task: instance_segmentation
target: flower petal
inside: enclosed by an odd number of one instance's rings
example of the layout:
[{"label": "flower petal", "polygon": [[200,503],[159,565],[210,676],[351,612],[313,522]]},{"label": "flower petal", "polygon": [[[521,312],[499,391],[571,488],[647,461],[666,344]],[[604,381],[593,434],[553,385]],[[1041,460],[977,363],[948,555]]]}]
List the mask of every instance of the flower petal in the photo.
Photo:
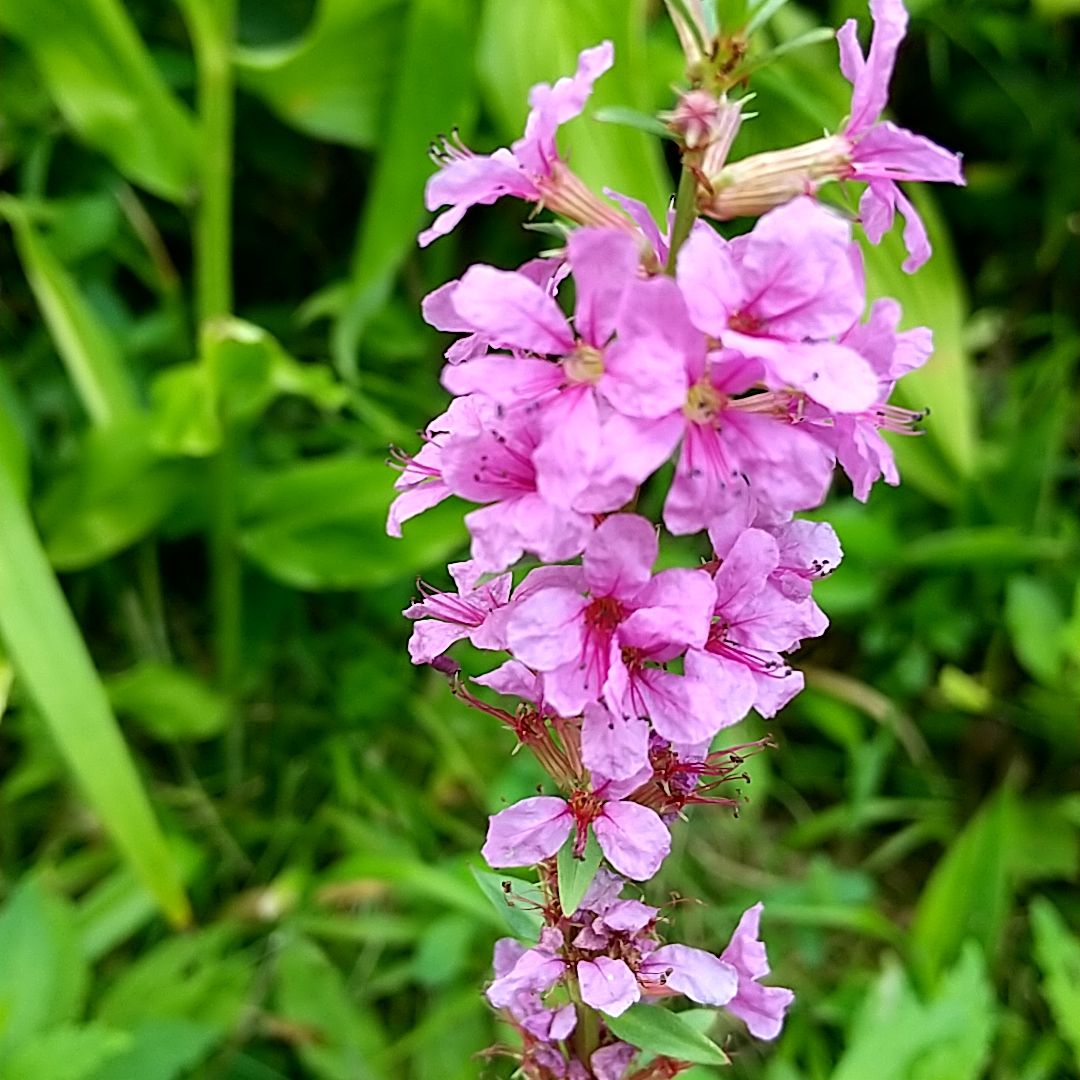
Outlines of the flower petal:
[{"label": "flower petal", "polygon": [[670,834],[658,815],[652,810],[637,803],[625,802],[612,802],[605,805],[603,812],[593,823],[594,832],[604,854],[616,871],[635,880],[646,880],[655,874],[670,850],[671,842]]},{"label": "flower petal", "polygon": [[577,963],[577,974],[583,1001],[592,1007],[611,1016],[619,1016],[641,998],[641,991],[637,980],[628,965],[622,960],[601,956],[593,960],[582,960]]},{"label": "flower petal", "polygon": [[663,975],[663,984],[667,989],[679,992],[703,1005],[724,1006],[736,995],[739,984],[738,972],[731,963],[706,951],[678,944],[664,945],[653,952],[642,966],[642,972],[658,979]]},{"label": "flower petal", "polygon": [[534,864],[555,854],[563,844],[571,829],[573,819],[565,800],[556,797],[538,796],[520,801],[490,818],[488,831],[482,854],[486,861],[494,868],[526,866]]}]

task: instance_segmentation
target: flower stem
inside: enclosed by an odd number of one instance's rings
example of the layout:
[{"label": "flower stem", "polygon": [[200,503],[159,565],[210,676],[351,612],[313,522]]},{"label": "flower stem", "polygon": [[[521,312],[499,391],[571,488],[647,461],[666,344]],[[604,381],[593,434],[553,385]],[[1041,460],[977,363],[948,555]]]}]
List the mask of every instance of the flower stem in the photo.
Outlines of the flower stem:
[{"label": "flower stem", "polygon": [[669,252],[665,272],[673,276],[675,272],[678,252],[689,235],[697,214],[697,180],[693,171],[684,164],[682,170],[676,197],[674,222],[672,228]]},{"label": "flower stem", "polygon": [[568,992],[575,1009],[577,1021],[573,1035],[573,1044],[579,1061],[587,1066],[594,1051],[600,1046],[600,1019],[597,1011],[583,1001],[577,981],[571,974],[567,981]]}]

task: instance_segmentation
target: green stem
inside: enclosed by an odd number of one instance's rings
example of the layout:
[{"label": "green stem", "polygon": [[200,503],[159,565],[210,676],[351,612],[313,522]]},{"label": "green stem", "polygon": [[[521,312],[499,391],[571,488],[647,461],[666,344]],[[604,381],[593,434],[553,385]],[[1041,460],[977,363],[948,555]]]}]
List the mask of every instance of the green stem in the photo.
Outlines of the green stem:
[{"label": "green stem", "polygon": [[600,1040],[600,1018],[598,1012],[583,1001],[576,979],[571,975],[567,981],[568,992],[575,1009],[577,1020],[572,1038],[578,1059],[583,1064],[588,1066],[592,1055],[599,1046]]},{"label": "green stem", "polygon": [[[234,87],[231,57],[237,0],[182,0],[198,68],[198,103],[201,128],[200,187],[195,222],[195,259],[196,309],[201,333],[205,335],[209,323],[230,313],[232,305],[231,236],[233,160]],[[236,443],[223,417],[223,446],[212,463],[213,509],[211,531],[211,566],[216,655],[220,682],[227,691],[234,691],[239,667],[242,615],[241,566],[237,542],[238,534],[235,493]]]},{"label": "green stem", "polygon": [[200,181],[195,227],[196,293],[198,319],[201,326],[213,318],[229,314],[232,306],[231,249],[232,179],[233,167],[234,82],[230,56],[234,31],[236,0],[182,0],[196,57],[198,105],[201,128]]},{"label": "green stem", "polygon": [[674,275],[678,253],[682,245],[688,237],[697,215],[697,181],[693,171],[684,164],[682,170],[676,197],[675,214],[668,257],[665,272],[670,275]]}]

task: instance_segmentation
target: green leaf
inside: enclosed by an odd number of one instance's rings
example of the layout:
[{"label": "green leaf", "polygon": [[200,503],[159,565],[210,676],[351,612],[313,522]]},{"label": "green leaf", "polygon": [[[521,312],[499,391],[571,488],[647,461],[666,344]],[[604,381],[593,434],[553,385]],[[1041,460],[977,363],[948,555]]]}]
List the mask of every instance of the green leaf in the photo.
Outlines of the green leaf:
[{"label": "green leaf", "polygon": [[299,937],[286,943],[277,956],[276,1007],[281,1016],[310,1034],[299,1043],[299,1056],[310,1074],[326,1080],[381,1080],[386,1074],[375,1067],[374,1061],[386,1043],[376,1016],[352,997],[341,973],[314,943]]},{"label": "green leaf", "polygon": [[873,986],[852,1023],[845,1052],[830,1080],[954,1080],[977,1080],[988,1057],[996,1020],[995,1001],[982,955],[974,942],[968,942],[957,965],[945,975],[934,998],[924,1004],[915,996],[900,965],[893,959],[888,959],[882,973]]},{"label": "green leaf", "polygon": [[315,364],[302,364],[290,356],[273,336],[255,324],[231,316],[212,320],[204,329],[201,345],[202,358],[220,413],[226,420],[249,421],[261,414],[273,399],[282,395],[302,396],[322,408],[330,410],[340,408],[346,400],[348,391],[336,381],[329,367]]},{"label": "green leaf", "polygon": [[594,835],[590,829],[585,849],[581,858],[576,858],[573,853],[574,837],[570,837],[560,850],[557,857],[559,898],[563,913],[567,917],[572,916],[578,908],[598,870],[602,859],[602,853]]},{"label": "green leaf", "polygon": [[187,201],[193,188],[196,150],[194,121],[189,111],[169,90],[120,0],[50,0],[46,5],[30,0],[6,0],[0,7],[0,25],[30,52],[61,112],[80,138],[107,155],[121,172],[153,193],[177,202]]},{"label": "green leaf", "polygon": [[1006,584],[1004,619],[1015,655],[1028,673],[1048,686],[1054,686],[1060,681],[1064,668],[1064,632],[1066,617],[1056,592],[1044,582],[1026,575],[1013,575]]},{"label": "green leaf", "polygon": [[0,634],[22,684],[44,719],[57,746],[79,784],[91,808],[168,917],[179,926],[189,921],[189,909],[177,870],[76,623],[10,475],[0,463]]},{"label": "green leaf", "polygon": [[66,1025],[43,1032],[21,1046],[0,1067],[0,1080],[89,1080],[105,1062],[110,1062],[130,1045],[131,1039],[128,1034],[94,1023],[80,1026]]},{"label": "green leaf", "polygon": [[253,476],[242,485],[246,494],[240,543],[245,553],[271,576],[299,589],[374,588],[441,563],[464,545],[465,537],[460,508],[451,502],[439,505],[407,525],[404,540],[385,535],[386,516],[393,493],[393,475],[383,460],[342,455],[294,465],[278,472]]},{"label": "green leaf", "polygon": [[592,115],[595,121],[630,127],[656,137],[672,140],[676,138],[670,128],[655,116],[632,108],[613,105],[596,109]]},{"label": "green leaf", "polygon": [[997,944],[1008,910],[1011,893],[1010,885],[1009,840],[1016,835],[1015,798],[1005,786],[985,804],[954,841],[934,870],[919,899],[910,933],[912,961],[928,986],[933,986],[945,965],[951,961],[966,938],[974,937],[990,955]]},{"label": "green leaf", "polygon": [[144,1021],[127,1033],[128,1046],[90,1076],[88,1080],[179,1080],[190,1073],[225,1036],[224,1032],[211,1026],[181,1019],[159,1019]]},{"label": "green leaf", "polygon": [[460,977],[472,958],[477,926],[476,920],[466,915],[451,913],[430,921],[417,942],[413,959],[416,981],[425,987],[442,987],[451,984]]},{"label": "green leaf", "polygon": [[0,214],[12,227],[21,263],[56,348],[86,412],[96,424],[103,425],[130,414],[138,408],[136,393],[125,366],[119,347],[111,333],[85,299],[72,276],[62,265],[31,221],[24,205],[11,197],[0,197]]},{"label": "green leaf", "polygon": [[449,131],[471,113],[473,44],[475,37],[474,0],[413,0],[409,6],[401,49],[395,57],[396,80],[386,112],[384,132],[359,226],[351,263],[349,281],[332,335],[332,352],[339,371],[355,374],[357,348],[368,321],[387,302],[395,276],[407,255],[415,249],[416,235],[423,220],[423,190],[433,167],[422,151],[440,131]]},{"label": "green leaf", "polygon": [[383,128],[383,113],[400,54],[404,3],[400,0],[321,0],[309,29],[299,41],[290,45],[238,50],[235,55],[238,83],[260,97],[281,119],[317,139],[364,148],[374,147]]},{"label": "green leaf", "polygon": [[230,706],[228,700],[191,672],[155,662],[145,662],[125,672],[108,678],[106,686],[112,706],[120,713],[132,716],[143,728],[162,741],[177,742],[210,738],[221,733],[230,721]]},{"label": "green leaf", "polygon": [[1030,910],[1035,949],[1035,956],[1043,976],[1042,989],[1052,1011],[1060,1033],[1072,1048],[1078,1068],[1080,1068],[1080,938],[1070,932],[1059,913],[1049,901],[1042,897],[1038,897],[1032,902]]},{"label": "green leaf", "polygon": [[123,971],[102,997],[97,1012],[98,1019],[117,1027],[135,1030],[146,1021],[182,1020],[191,1022],[223,1034],[233,1028],[245,1006],[254,970],[249,958],[236,950],[234,931],[220,924],[210,929],[168,939],[141,955]]},{"label": "green leaf", "polygon": [[658,1005],[639,1004],[634,1005],[619,1017],[605,1017],[605,1022],[616,1037],[634,1046],[682,1061],[708,1065],[726,1065],[729,1061],[727,1055],[692,1023],[686,1021],[678,1014]]},{"label": "green leaf", "polygon": [[222,430],[206,366],[196,362],[175,365],[156,375],[150,386],[151,416],[150,444],[157,453],[166,456],[205,457],[221,448]]},{"label": "green leaf", "polygon": [[150,444],[151,428],[145,418],[135,416],[86,432],[81,453],[73,468],[60,476],[41,497],[36,508],[52,566],[65,571],[83,569],[110,557],[151,533],[172,510],[188,487],[188,470],[180,463],[159,461]]},{"label": "green leaf", "polygon": [[72,910],[66,902],[48,892],[36,881],[28,880],[18,886],[0,911],[0,1035],[0,1059],[46,1029],[75,1019],[81,1011],[86,993],[89,973],[81,952]]},{"label": "green leaf", "polygon": [[537,941],[544,921],[539,909],[542,902],[542,893],[536,884],[512,877],[470,867],[471,872],[477,883],[496,911],[506,930],[515,937],[532,942]]}]

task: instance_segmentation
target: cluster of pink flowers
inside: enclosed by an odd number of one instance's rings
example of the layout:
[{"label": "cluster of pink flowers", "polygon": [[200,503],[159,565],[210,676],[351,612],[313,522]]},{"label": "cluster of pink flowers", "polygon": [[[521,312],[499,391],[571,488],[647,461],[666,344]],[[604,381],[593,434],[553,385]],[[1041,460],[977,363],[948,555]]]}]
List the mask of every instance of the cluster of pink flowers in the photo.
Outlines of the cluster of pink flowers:
[{"label": "cluster of pink flowers", "polygon": [[[930,254],[923,228],[896,180],[961,180],[958,157],[879,118],[906,16],[899,0],[872,0],[876,33],[864,59],[851,22],[840,31],[841,68],[854,87],[852,112],[839,134],[800,148],[725,163],[742,118],[739,104],[697,85],[670,116],[695,182],[691,206],[678,206],[662,229],[634,199],[594,195],[558,154],[556,129],[582,111],[595,81],[614,61],[610,42],[582,52],[575,75],[532,89],[526,133],[511,148],[477,156],[456,139],[438,148],[427,203],[448,208],[420,238],[423,245],[453,229],[469,207],[508,195],[544,206],[573,224],[561,253],[509,271],[479,264],[425,298],[424,314],[433,327],[459,335],[447,351],[441,382],[453,398],[413,456],[404,455],[387,529],[398,536],[403,522],[452,495],[478,506],[464,516],[471,538],[470,560],[450,566],[454,591],[430,590],[404,613],[415,621],[409,655],[448,674],[455,694],[506,725],[546,769],[559,792],[527,798],[492,816],[482,856],[495,869],[539,865],[545,925],[538,943],[499,942],[488,998],[522,1034],[521,1068],[530,1080],[673,1076],[679,1064],[662,1056],[632,1072],[637,1052],[602,1023],[582,1025],[583,1009],[614,1019],[635,1003],[677,993],[733,1013],[760,1039],[776,1037],[793,994],[757,981],[769,971],[757,933],[761,904],[748,909],[722,955],[658,941],[656,907],[620,897],[626,878],[641,882],[655,875],[670,850],[669,826],[689,804],[735,805],[735,798],[715,794],[766,741],[713,750],[715,736],[753,711],[772,718],[804,685],[784,657],[828,625],[811,594],[812,582],[836,569],[842,554],[831,526],[792,517],[822,504],[838,463],[862,500],[877,480],[899,481],[884,431],[911,433],[921,415],[887,403],[895,381],[931,355],[929,330],[899,330],[900,306],[888,299],[868,305],[861,257],[850,222],[815,199],[825,180],[866,180],[860,223],[875,243],[901,210],[912,269]],[[582,859],[592,833],[605,861],[575,912],[559,904],[556,855],[565,848]],[[493,670],[466,678],[445,651],[466,637],[474,647],[506,656]],[[663,534],[700,538],[697,564],[656,570]],[[758,215],[752,231],[728,241],[705,219]],[[634,511],[644,488],[662,498],[662,528]],[[572,316],[558,302],[568,278],[574,284]],[[513,568],[525,556],[533,566],[515,582]]]}]

